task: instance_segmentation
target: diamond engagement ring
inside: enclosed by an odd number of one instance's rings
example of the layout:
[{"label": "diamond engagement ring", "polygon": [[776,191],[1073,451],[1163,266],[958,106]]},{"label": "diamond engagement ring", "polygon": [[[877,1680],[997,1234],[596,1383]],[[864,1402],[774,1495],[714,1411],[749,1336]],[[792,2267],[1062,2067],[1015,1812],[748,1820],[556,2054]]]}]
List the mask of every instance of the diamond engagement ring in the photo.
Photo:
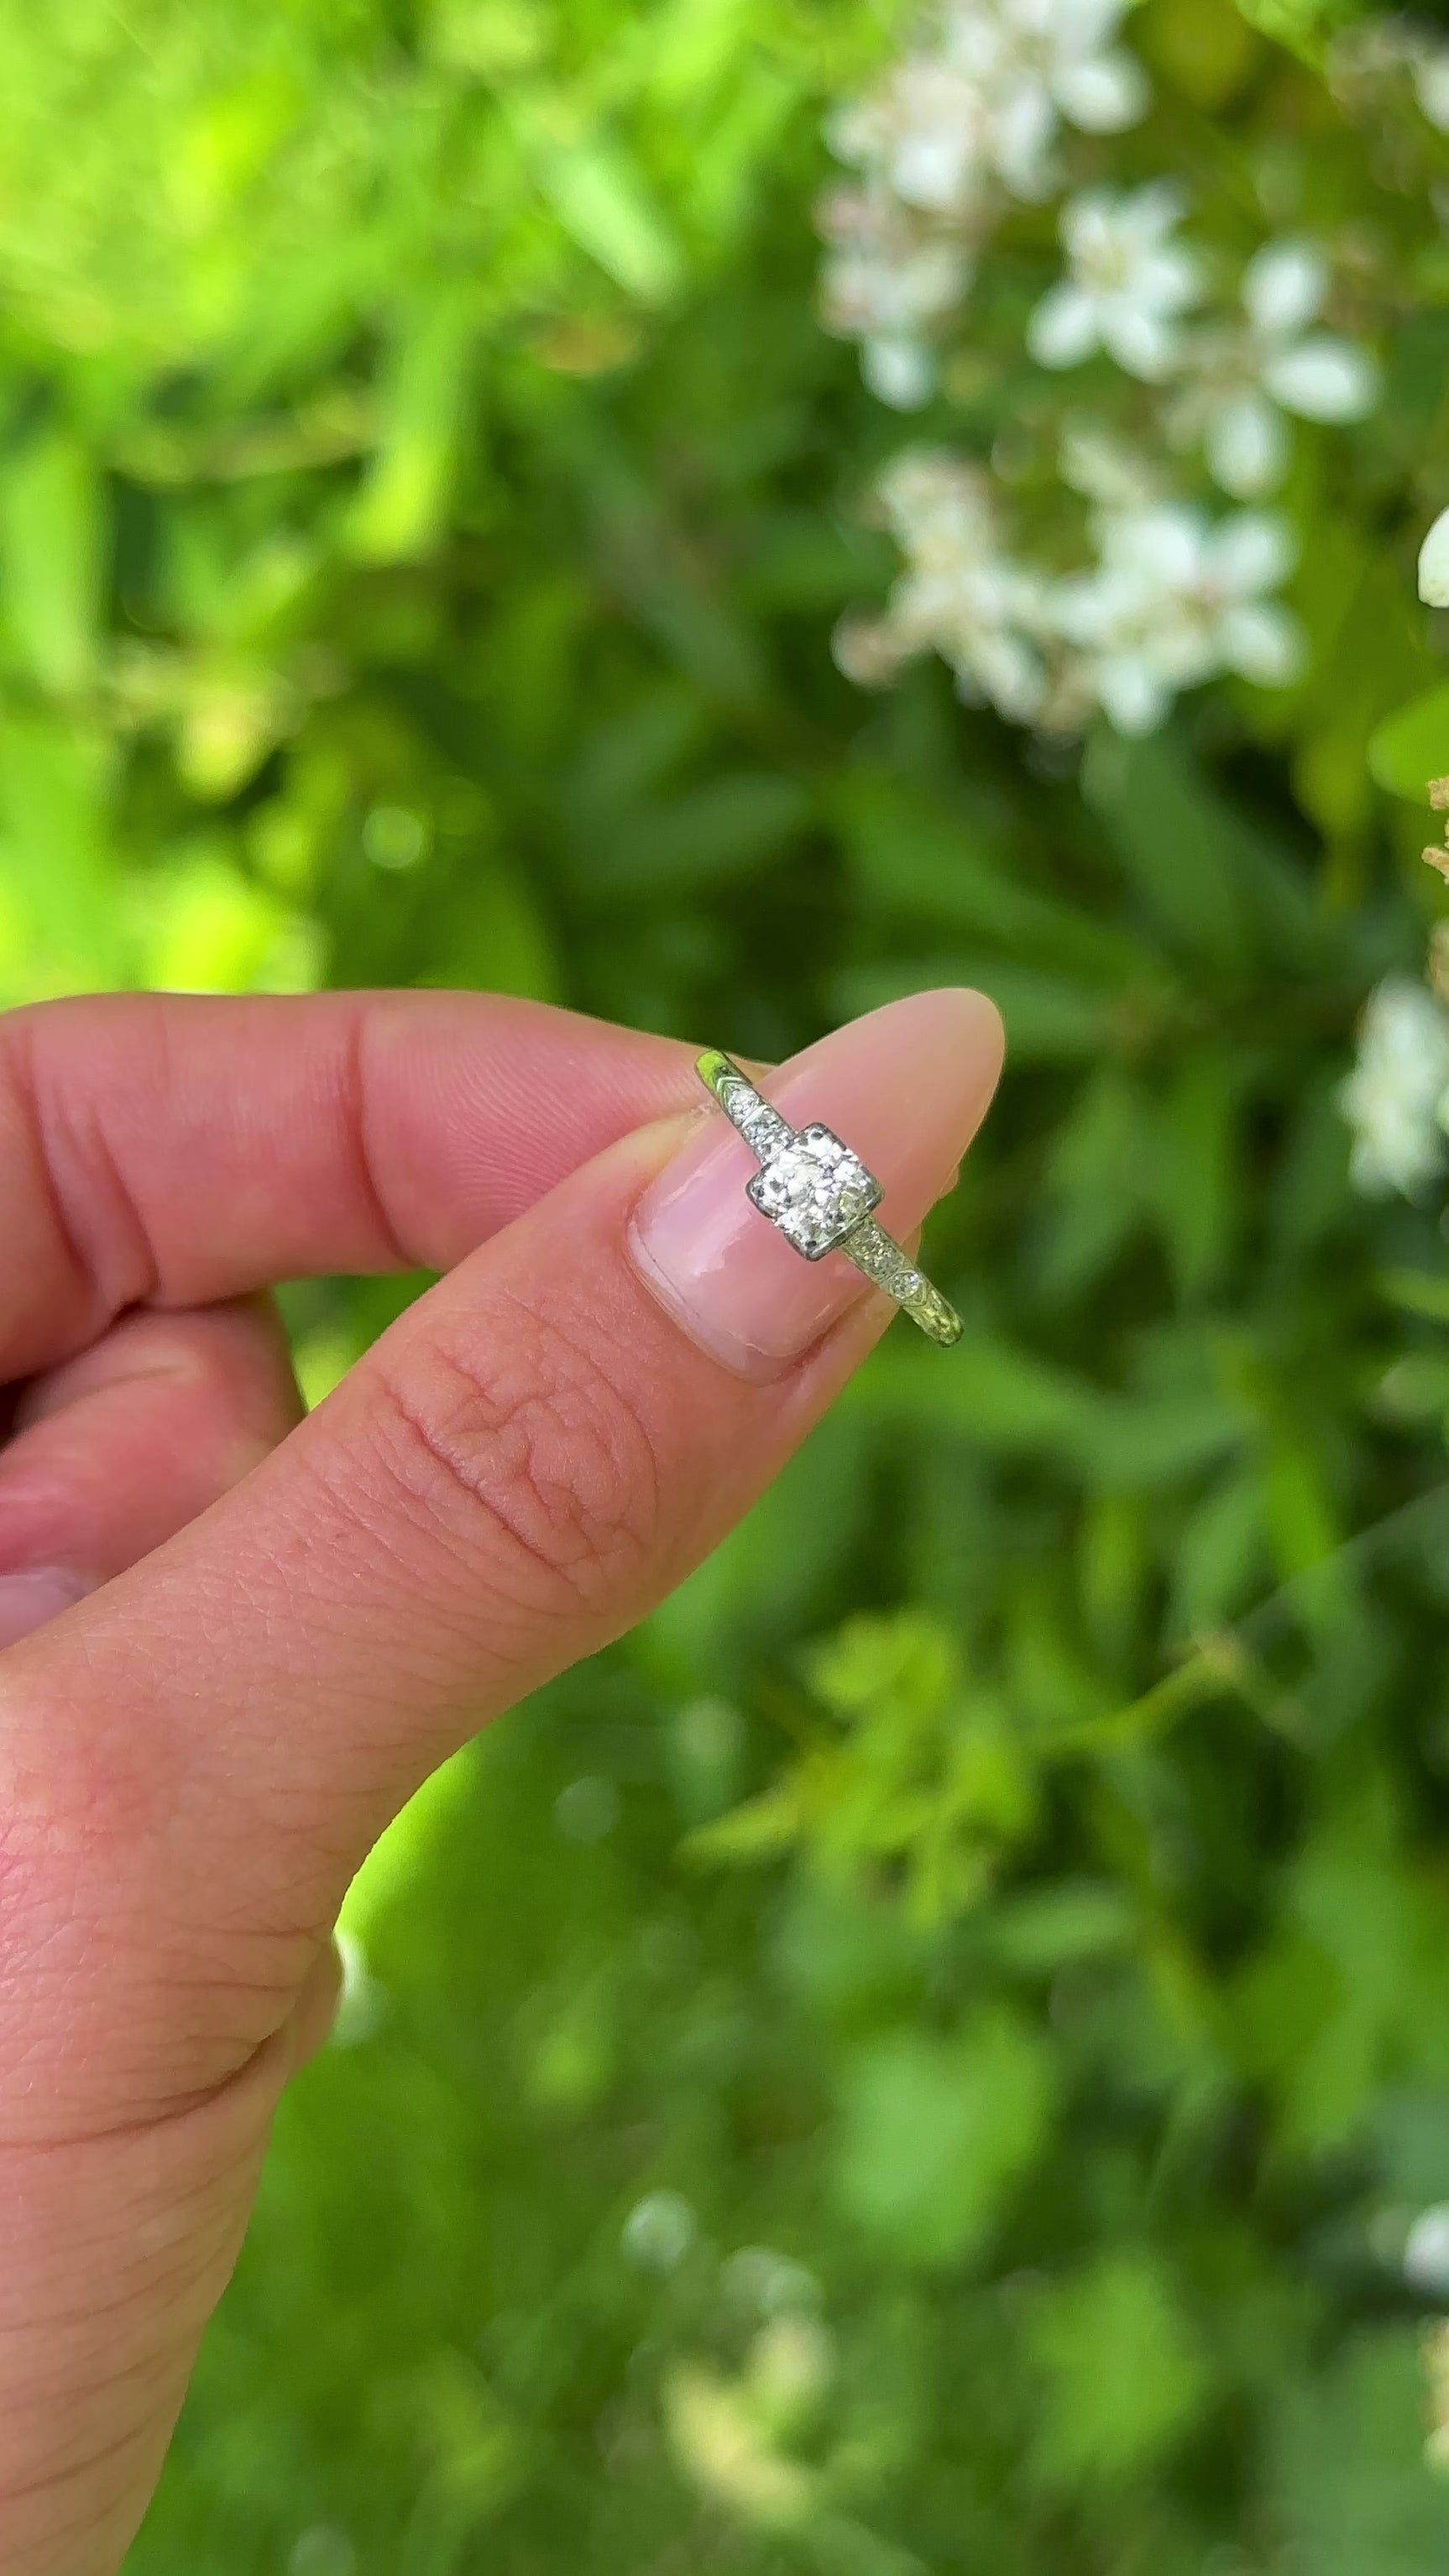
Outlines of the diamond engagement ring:
[{"label": "diamond engagement ring", "polygon": [[816,1122],[794,1130],[725,1053],[709,1049],[696,1060],[700,1077],[762,1166],[745,1187],[749,1200],[805,1259],[815,1261],[836,1250],[903,1308],[930,1338],[946,1347],[960,1339],[964,1327],[955,1310],[910,1261],[872,1214],[884,1195],[881,1185],[832,1129]]}]

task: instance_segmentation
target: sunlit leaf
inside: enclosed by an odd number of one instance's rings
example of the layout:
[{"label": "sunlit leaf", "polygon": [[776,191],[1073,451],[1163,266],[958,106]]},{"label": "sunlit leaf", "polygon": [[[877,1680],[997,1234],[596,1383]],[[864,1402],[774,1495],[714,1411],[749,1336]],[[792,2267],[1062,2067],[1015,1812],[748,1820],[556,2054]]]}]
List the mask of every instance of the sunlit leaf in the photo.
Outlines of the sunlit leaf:
[{"label": "sunlit leaf", "polygon": [[835,2186],[842,2206],[864,2231],[909,2264],[962,2260],[980,2249],[1011,2191],[1042,2145],[1051,2109],[1051,2080],[1043,2052],[1026,2025],[998,2010],[968,2026],[956,2040],[935,2041],[905,2032],[872,2043],[845,2064]]}]

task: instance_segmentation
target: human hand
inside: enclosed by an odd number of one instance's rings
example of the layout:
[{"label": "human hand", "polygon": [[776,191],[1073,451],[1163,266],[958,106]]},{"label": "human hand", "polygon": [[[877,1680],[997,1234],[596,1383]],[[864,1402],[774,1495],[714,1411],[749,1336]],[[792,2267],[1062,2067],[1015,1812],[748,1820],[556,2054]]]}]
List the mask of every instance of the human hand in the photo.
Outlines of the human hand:
[{"label": "human hand", "polygon": [[[9,1441],[0,1451],[0,2019],[0,2561],[9,2576],[109,2576],[145,2510],[200,2334],[234,2263],[278,2093],[327,2028],[336,1989],[330,1928],[352,1871],[422,1777],[489,1717],[638,1620],[708,1551],[769,1481],[893,1312],[838,1255],[808,1266],[744,1202],[749,1150],[702,1102],[688,1049],[522,1003],[449,995],[330,996],[298,1002],[137,997],[54,1004],[0,1018],[0,1383],[10,1387]],[[999,1072],[999,1022],[979,995],[942,991],[893,1005],[825,1040],[767,1082],[790,1116],[836,1123],[886,1184],[883,1221],[909,1234],[950,1183]],[[277,1279],[421,1266],[445,1273],[304,1422],[279,1325],[262,1292]]]}]

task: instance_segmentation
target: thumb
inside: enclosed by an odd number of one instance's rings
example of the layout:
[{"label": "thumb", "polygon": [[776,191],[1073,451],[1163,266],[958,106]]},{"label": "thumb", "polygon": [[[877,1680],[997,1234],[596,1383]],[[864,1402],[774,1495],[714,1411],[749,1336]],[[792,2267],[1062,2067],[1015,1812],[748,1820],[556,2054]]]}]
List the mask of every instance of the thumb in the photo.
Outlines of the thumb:
[{"label": "thumb", "polygon": [[[804,1262],[743,1195],[756,1160],[723,1118],[710,1114],[644,1129],[586,1165],[454,1270],[379,1341],[323,1407],[221,1502],[165,1547],[13,1652],[1,1667],[0,1784],[28,1914],[27,1945],[54,2005],[43,2019],[52,2123],[58,2087],[80,2118],[123,2033],[132,2118],[225,2081],[285,2020],[352,1872],[375,1836],[424,1775],[484,1720],[636,1621],[702,1558],[777,1471],[894,1311],[839,1254]],[[768,1080],[769,1093],[795,1124],[818,1117],[838,1128],[885,1185],[882,1222],[908,1235],[946,1188],[994,1087],[1001,1058],[997,1014],[979,995],[946,990],[895,1003],[828,1037]]]}]

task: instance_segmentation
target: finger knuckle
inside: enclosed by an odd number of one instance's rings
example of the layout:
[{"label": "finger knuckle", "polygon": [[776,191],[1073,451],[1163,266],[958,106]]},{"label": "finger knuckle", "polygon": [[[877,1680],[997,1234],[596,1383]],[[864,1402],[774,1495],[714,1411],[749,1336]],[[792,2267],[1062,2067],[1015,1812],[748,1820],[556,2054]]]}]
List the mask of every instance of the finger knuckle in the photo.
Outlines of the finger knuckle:
[{"label": "finger knuckle", "polygon": [[451,1531],[472,1565],[489,1562],[500,1592],[534,1611],[577,1611],[616,1593],[650,1556],[658,1523],[658,1462],[637,1408],[598,1357],[567,1333],[530,1317],[522,1348],[515,1328],[495,1335],[436,1328],[382,1370],[373,1425],[391,1483],[426,1513],[431,1531]]}]

